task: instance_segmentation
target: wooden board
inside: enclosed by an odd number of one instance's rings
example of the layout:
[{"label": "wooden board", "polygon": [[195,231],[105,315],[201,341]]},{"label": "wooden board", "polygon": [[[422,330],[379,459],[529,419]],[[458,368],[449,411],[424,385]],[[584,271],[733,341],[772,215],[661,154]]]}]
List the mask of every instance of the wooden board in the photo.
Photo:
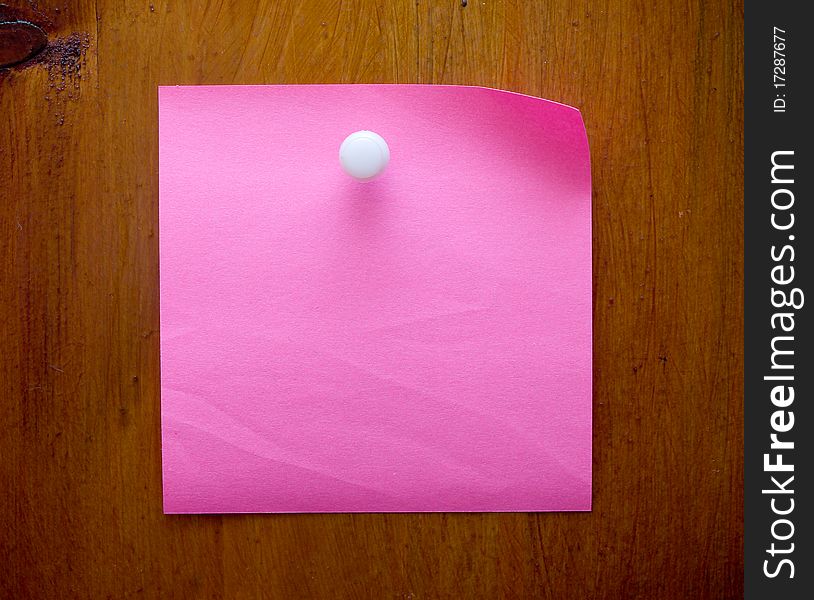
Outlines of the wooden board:
[{"label": "wooden board", "polygon": [[[51,44],[34,60],[0,72],[0,503],[0,598],[107,597],[276,598],[735,598],[743,595],[742,505],[743,9],[741,0],[639,2],[551,1],[378,1],[76,0],[18,1],[0,9],[1,20],[26,19],[42,26]],[[537,95],[582,108],[591,145],[594,183],[594,511],[582,514],[504,514],[163,516],[161,508],[157,198],[157,93],[160,84],[405,82],[486,85]]]}]

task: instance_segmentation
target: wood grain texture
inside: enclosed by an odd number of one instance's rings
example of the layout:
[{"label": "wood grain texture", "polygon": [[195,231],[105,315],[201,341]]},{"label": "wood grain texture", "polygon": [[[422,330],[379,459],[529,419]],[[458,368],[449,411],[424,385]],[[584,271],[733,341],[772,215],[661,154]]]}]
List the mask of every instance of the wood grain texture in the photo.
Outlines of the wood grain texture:
[{"label": "wood grain texture", "polygon": [[[42,26],[51,44],[37,59],[0,73],[0,395],[0,597],[5,598],[597,598],[734,598],[742,596],[742,504],[743,10],[741,0],[522,1],[379,1],[43,0],[0,8]],[[157,85],[165,84],[406,82],[485,85],[533,94],[580,107],[588,127],[594,182],[594,511],[582,514],[503,514],[163,516],[161,508],[157,198]]]}]

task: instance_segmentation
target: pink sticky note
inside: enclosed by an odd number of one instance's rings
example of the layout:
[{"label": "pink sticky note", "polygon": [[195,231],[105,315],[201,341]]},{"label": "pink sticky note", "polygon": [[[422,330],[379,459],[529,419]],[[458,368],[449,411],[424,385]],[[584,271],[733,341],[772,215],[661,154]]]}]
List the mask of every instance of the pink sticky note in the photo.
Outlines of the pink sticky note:
[{"label": "pink sticky note", "polygon": [[[590,510],[591,501],[591,189],[588,146],[581,115],[571,107],[523,95],[472,87],[405,85],[163,87],[159,89],[161,350],[164,509],[166,513]],[[346,135],[362,129],[376,131],[390,144],[391,162],[379,180],[360,184],[341,171],[338,149]]]}]

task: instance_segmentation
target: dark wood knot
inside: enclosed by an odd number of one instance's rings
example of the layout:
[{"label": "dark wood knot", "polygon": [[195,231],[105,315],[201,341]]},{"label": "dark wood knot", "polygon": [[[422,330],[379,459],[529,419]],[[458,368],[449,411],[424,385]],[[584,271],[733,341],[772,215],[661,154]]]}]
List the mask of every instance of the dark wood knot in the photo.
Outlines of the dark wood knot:
[{"label": "dark wood knot", "polygon": [[0,23],[0,68],[8,67],[25,62],[35,56],[44,49],[47,44],[47,36],[41,28],[27,21],[9,21]]}]

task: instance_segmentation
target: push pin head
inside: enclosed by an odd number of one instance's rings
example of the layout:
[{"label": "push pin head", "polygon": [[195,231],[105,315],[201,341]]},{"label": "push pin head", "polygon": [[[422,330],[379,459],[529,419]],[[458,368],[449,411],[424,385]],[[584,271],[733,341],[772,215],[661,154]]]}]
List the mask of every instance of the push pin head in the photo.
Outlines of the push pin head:
[{"label": "push pin head", "polygon": [[342,142],[339,152],[339,157],[342,168],[349,175],[360,181],[364,182],[373,180],[383,172],[389,161],[390,153],[388,145],[381,136],[371,131],[362,130],[351,134]]}]

